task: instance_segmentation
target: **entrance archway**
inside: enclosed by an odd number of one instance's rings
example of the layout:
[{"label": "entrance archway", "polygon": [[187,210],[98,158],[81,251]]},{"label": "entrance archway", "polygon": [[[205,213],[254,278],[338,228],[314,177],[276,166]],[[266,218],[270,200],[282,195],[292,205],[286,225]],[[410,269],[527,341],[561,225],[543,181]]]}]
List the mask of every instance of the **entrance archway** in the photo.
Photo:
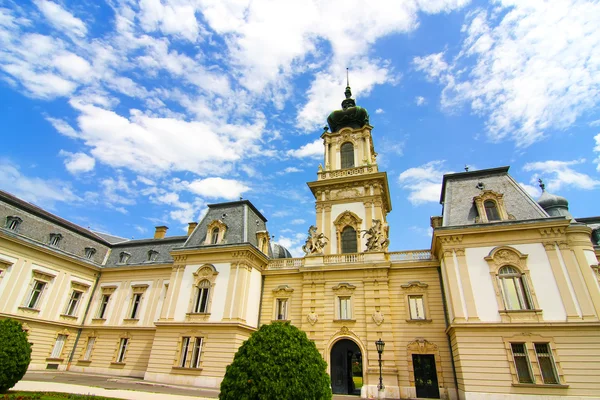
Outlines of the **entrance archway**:
[{"label": "entrance archway", "polygon": [[360,395],[363,382],[363,376],[362,363],[363,359],[359,346],[353,341],[346,338],[335,343],[331,350],[330,359],[330,363],[332,387],[333,394],[343,394]]}]

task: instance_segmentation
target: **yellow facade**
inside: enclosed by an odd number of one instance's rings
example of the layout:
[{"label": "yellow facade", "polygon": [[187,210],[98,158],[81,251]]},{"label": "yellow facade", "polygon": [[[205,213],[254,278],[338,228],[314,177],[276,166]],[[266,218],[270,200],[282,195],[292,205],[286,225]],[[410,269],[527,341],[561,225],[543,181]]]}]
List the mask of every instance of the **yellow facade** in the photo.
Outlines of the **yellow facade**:
[{"label": "yellow facade", "polygon": [[[21,320],[33,344],[31,370],[52,369],[142,377],[148,380],[217,388],[238,348],[261,325],[287,320],[307,333],[327,362],[334,392],[373,398],[515,399],[600,398],[600,273],[598,269],[599,246],[591,241],[592,226],[546,212],[509,177],[507,167],[445,175],[442,192],[443,216],[431,218],[433,233],[431,249],[399,252],[389,251],[387,213],[392,210],[386,173],[379,171],[368,118],[360,127],[335,125],[335,131],[323,133],[323,162],[309,186],[315,197],[316,220],[305,245],[305,258],[278,257],[270,245],[264,218],[248,200],[212,205],[203,221],[191,223],[187,236],[169,238],[166,227],[158,227],[154,239],[130,241],[101,236],[69,223],[3,192],[0,216],[7,221],[0,229],[0,317]],[[386,343],[381,359],[382,388],[376,342],[380,338]],[[348,87],[343,113],[354,104]],[[19,217],[22,230],[9,223]]]}]

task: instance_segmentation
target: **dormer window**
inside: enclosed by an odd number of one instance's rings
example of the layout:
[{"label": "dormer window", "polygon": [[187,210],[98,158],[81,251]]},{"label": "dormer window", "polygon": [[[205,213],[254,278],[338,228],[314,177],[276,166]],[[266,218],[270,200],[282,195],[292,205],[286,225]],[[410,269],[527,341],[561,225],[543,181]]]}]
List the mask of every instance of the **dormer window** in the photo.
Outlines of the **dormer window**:
[{"label": "dormer window", "polygon": [[501,221],[512,220],[516,218],[507,212],[504,202],[503,194],[490,190],[483,190],[481,194],[472,198],[478,215],[475,219],[475,223],[484,223]]},{"label": "dormer window", "polygon": [[54,247],[58,247],[62,239],[62,235],[58,233],[52,233],[50,234],[49,245]]},{"label": "dormer window", "polygon": [[158,251],[154,250],[149,250],[147,254],[147,261],[152,262],[157,261],[159,253]]},{"label": "dormer window", "polygon": [[127,263],[131,256],[132,255],[126,252],[121,252],[119,255],[119,263],[122,264]]},{"label": "dormer window", "polygon": [[497,221],[501,220],[499,212],[495,201],[491,200],[487,200],[484,202],[484,206],[486,214],[488,221]]},{"label": "dormer window", "polygon": [[21,224],[22,220],[20,217],[14,216],[8,216],[6,219],[6,223],[5,228],[11,230],[16,231],[19,225]]},{"label": "dormer window", "polygon": [[216,244],[218,243],[219,233],[219,229],[218,227],[214,227],[211,234],[211,244]]},{"label": "dormer window", "polygon": [[96,249],[92,247],[86,247],[85,250],[85,258],[90,259],[92,259],[95,253],[96,253]]},{"label": "dormer window", "polygon": [[343,144],[342,143],[340,154],[341,152],[341,168],[350,168],[354,167],[354,146],[351,142],[347,142]]}]

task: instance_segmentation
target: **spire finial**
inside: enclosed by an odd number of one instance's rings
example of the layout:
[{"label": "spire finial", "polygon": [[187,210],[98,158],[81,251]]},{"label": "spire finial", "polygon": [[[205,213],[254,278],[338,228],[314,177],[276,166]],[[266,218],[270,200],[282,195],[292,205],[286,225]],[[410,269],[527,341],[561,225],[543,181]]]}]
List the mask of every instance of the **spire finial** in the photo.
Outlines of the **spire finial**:
[{"label": "spire finial", "polygon": [[465,168],[465,172],[469,172],[469,166],[467,165],[465,165],[464,170]]},{"label": "spire finial", "polygon": [[349,70],[350,69],[346,68],[347,72],[347,86],[345,91],[345,95],[346,99],[350,99],[352,96],[351,89],[349,85]]},{"label": "spire finial", "polygon": [[346,68],[347,74],[347,87],[349,87],[349,68]]},{"label": "spire finial", "polygon": [[538,179],[539,186],[541,189],[543,193],[545,190],[545,185],[542,180],[541,178]]}]

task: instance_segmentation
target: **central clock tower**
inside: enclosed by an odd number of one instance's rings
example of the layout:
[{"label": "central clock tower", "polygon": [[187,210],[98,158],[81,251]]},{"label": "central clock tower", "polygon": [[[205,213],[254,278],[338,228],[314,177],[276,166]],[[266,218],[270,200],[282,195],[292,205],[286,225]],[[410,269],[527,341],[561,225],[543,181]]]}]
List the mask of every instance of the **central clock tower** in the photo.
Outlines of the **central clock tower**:
[{"label": "central clock tower", "polygon": [[324,147],[324,168],[320,165],[317,174],[317,180],[307,183],[316,199],[316,223],[317,231],[324,234],[330,240],[323,250],[325,255],[366,252],[367,241],[362,232],[371,228],[374,220],[379,220],[387,234],[387,214],[392,210],[386,172],[379,172],[371,132],[373,127],[369,125],[369,115],[365,109],[356,105],[355,101],[352,97],[351,88],[347,85],[341,110],[333,111],[328,118],[328,124],[321,136]]}]

